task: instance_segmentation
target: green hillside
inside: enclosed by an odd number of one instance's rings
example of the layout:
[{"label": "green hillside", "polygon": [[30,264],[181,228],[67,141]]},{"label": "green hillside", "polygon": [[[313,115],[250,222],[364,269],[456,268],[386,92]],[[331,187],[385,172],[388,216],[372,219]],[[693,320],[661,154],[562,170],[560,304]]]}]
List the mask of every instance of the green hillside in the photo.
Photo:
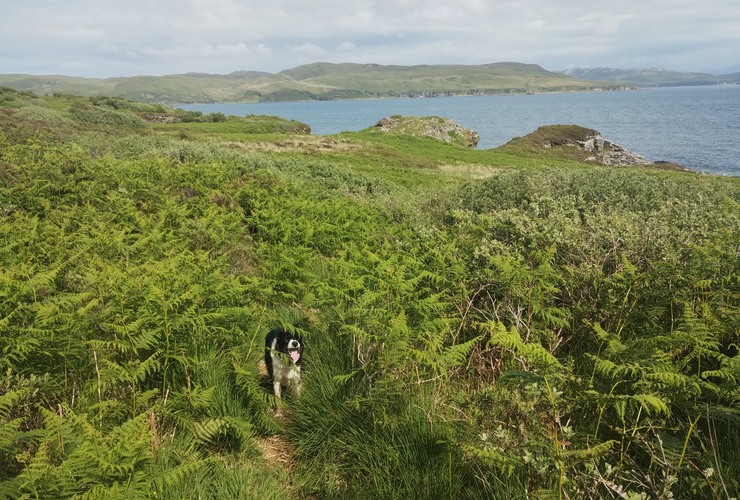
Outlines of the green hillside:
[{"label": "green hillside", "polygon": [[316,63],[298,67],[275,74],[241,71],[226,75],[213,75],[194,73],[156,77],[144,76],[125,78],[91,79],[56,76],[0,75],[0,85],[34,92],[40,95],[51,95],[55,93],[72,93],[86,96],[109,95],[147,102],[170,103],[263,102],[311,100],[466,95],[576,91],[600,89],[616,90],[632,87],[619,84],[581,80],[558,73],[547,71],[536,65],[515,63],[499,63],[475,66],[455,65],[409,66],[384,66],[373,64],[340,64]]},{"label": "green hillside", "polygon": [[[740,495],[740,251],[740,179],[658,170],[651,166],[601,167],[567,154],[567,141],[591,131],[573,126],[551,127],[497,149],[479,151],[432,138],[368,130],[313,137],[306,125],[276,117],[200,115],[118,98],[44,97],[0,87],[0,499],[298,500],[303,499],[725,499]],[[306,339],[302,392],[276,400],[261,368],[265,333],[277,326],[297,329]]]},{"label": "green hillside", "polygon": [[740,74],[717,75],[704,73],[688,72],[681,72],[657,68],[631,69],[599,68],[574,68],[561,72],[570,76],[587,80],[602,81],[609,81],[632,85],[638,85],[642,87],[695,86],[733,84],[740,84]]}]

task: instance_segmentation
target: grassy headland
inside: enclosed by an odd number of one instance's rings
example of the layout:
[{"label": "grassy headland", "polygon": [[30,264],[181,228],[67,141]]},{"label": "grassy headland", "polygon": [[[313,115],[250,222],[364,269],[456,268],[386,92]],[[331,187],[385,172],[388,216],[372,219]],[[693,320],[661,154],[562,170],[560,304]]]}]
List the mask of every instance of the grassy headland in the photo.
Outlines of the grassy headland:
[{"label": "grassy headland", "polygon": [[[0,498],[82,499],[483,499],[732,498],[740,493],[740,361],[740,179],[655,170],[652,166],[602,167],[563,154],[557,147],[536,149],[537,142],[560,144],[579,130],[551,128],[498,149],[478,151],[430,138],[368,130],[321,137],[304,134],[306,125],[268,117],[194,116],[159,106],[119,100],[37,96],[0,88]],[[295,324],[307,337],[303,394],[275,401],[259,371],[264,335],[273,326]]]},{"label": "grassy headland", "polygon": [[71,93],[86,96],[106,95],[122,97],[139,101],[171,104],[186,103],[264,102],[318,100],[507,94],[627,89],[636,87],[628,85],[583,80],[555,72],[549,72],[536,65],[505,62],[483,65],[384,66],[373,64],[341,64],[317,63],[301,66],[274,74],[258,72],[240,71],[225,75],[193,73],[157,77],[145,76],[125,78],[91,79],[60,76],[0,75],[0,85],[44,95],[58,93]]}]

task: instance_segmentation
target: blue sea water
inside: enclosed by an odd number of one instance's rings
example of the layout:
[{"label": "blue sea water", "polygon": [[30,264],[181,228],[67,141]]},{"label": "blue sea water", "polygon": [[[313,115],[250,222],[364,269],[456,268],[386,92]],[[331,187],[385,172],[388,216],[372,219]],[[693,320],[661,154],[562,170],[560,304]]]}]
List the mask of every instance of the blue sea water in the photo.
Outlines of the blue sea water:
[{"label": "blue sea water", "polygon": [[238,115],[256,114],[275,115],[308,123],[316,135],[334,134],[343,131],[357,131],[375,124],[381,118],[392,115],[440,116],[450,118],[480,134],[479,149],[492,148],[504,144],[514,137],[527,135],[543,125],[574,124],[598,130],[604,137],[646,157],[648,161],[671,161],[698,171],[740,177],[740,85],[717,86],[653,88],[633,91],[466,97],[238,104],[182,105],[183,109]]}]

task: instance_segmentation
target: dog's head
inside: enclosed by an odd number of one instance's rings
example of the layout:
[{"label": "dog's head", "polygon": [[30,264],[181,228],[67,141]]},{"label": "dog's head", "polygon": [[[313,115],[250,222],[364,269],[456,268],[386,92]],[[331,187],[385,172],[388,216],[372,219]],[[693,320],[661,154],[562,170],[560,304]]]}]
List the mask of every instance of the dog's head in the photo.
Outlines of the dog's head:
[{"label": "dog's head", "polygon": [[277,350],[288,355],[293,364],[299,365],[301,360],[304,346],[302,336],[298,334],[292,334],[286,331],[285,335],[279,336],[278,341]]}]

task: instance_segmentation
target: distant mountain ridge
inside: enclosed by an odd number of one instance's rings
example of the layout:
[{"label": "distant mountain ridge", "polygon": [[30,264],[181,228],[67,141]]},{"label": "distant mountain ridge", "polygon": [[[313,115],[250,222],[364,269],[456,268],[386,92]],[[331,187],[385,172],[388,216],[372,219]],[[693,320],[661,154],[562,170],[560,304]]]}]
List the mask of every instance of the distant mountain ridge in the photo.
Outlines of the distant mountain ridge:
[{"label": "distant mountain ridge", "polygon": [[717,75],[705,73],[681,72],[659,68],[625,69],[597,67],[593,68],[573,68],[560,71],[566,75],[586,80],[603,81],[609,81],[646,87],[653,86],[680,86],[733,84],[740,83],[740,73],[736,73],[724,75]]},{"label": "distant mountain ridge", "polygon": [[0,75],[0,85],[41,94],[67,93],[88,96],[107,95],[140,101],[170,104],[199,103],[260,102],[415,97],[441,97],[463,95],[521,94],[534,93],[586,91],[632,90],[637,87],[604,81],[596,82],[545,70],[538,65],[509,62],[500,62],[481,65],[443,65],[387,66],[375,64],[334,63],[315,63],[300,66],[273,74],[255,71],[236,71],[227,75],[199,73],[159,76],[144,76],[97,79],[64,76]]}]

